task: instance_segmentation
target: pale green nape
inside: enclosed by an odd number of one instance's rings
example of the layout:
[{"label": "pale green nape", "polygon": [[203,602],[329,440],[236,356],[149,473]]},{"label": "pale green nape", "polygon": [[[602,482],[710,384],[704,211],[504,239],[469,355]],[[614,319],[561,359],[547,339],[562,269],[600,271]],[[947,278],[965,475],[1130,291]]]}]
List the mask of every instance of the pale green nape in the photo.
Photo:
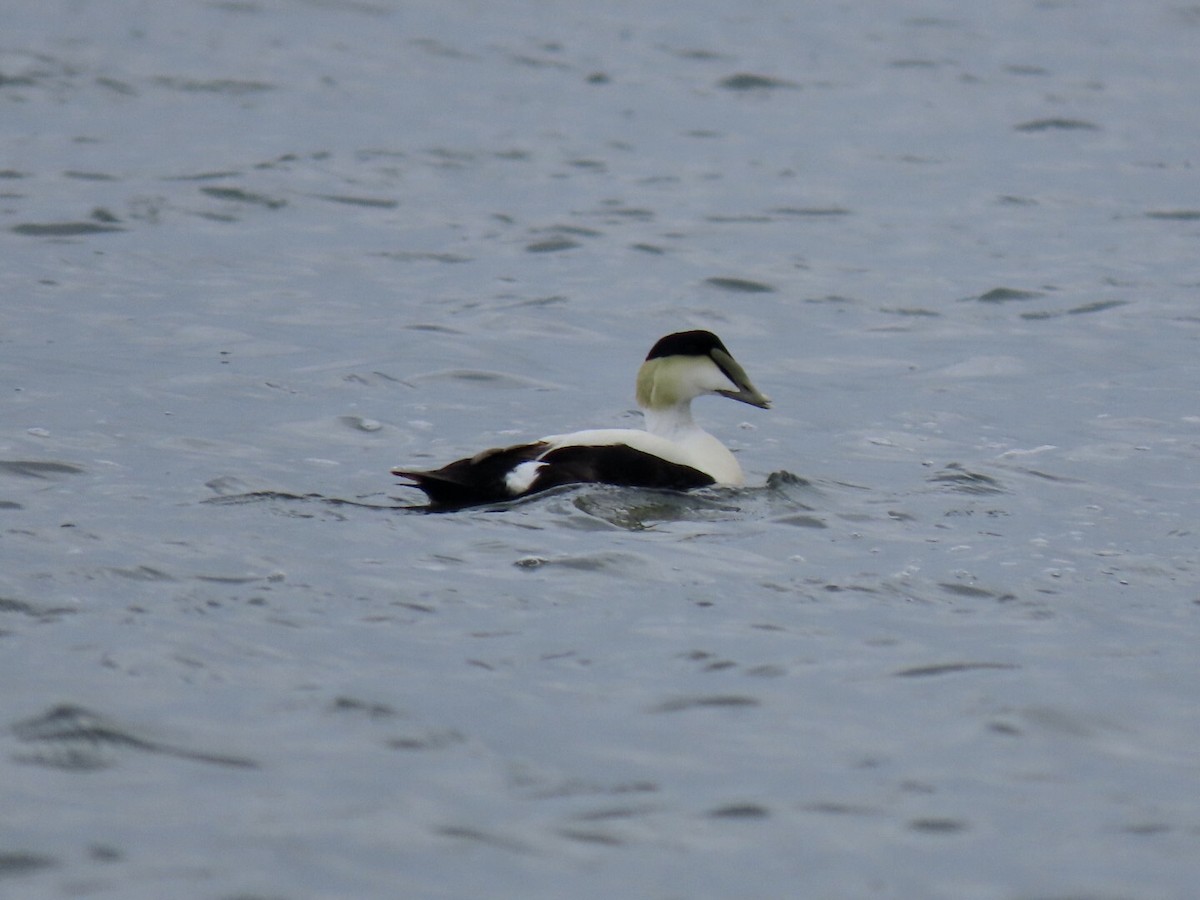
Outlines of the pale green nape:
[{"label": "pale green nape", "polygon": [[695,366],[695,359],[678,356],[666,356],[645,361],[639,370],[636,385],[636,399],[639,406],[645,409],[665,409],[677,405],[681,400],[680,387],[684,380],[684,368]]}]

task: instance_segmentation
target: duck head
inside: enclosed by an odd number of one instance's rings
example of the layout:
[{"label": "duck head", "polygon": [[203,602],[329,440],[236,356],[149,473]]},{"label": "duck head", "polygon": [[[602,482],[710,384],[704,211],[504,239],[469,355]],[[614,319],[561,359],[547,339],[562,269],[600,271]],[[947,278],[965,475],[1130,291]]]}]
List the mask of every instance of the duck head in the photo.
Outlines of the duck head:
[{"label": "duck head", "polygon": [[695,330],[670,334],[658,340],[651,349],[639,371],[637,379],[637,402],[644,410],[661,410],[689,404],[693,398],[706,394],[717,394],[761,408],[769,408],[770,400],[755,388],[743,368],[732,356],[719,338],[708,330]]}]

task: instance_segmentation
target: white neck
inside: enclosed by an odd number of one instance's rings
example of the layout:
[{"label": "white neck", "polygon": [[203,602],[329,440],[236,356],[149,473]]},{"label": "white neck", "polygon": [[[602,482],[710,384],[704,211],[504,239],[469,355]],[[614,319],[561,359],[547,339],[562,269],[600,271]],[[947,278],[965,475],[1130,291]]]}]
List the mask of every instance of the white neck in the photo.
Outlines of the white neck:
[{"label": "white neck", "polygon": [[711,475],[718,484],[739,485],[744,484],[744,477],[740,466],[730,451],[716,438],[696,425],[693,420],[689,400],[674,405],[657,408],[642,408],[646,429],[651,434],[668,441],[684,454],[682,461]]},{"label": "white neck", "polygon": [[700,430],[693,420],[689,400],[671,406],[654,409],[642,407],[646,431],[669,440],[676,441],[687,435]]}]

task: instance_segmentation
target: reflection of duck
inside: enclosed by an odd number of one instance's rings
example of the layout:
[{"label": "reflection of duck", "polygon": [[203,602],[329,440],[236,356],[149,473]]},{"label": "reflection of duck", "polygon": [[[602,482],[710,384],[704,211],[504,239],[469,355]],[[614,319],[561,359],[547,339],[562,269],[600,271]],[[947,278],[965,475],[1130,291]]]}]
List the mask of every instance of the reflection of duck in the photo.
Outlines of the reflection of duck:
[{"label": "reflection of duck", "polygon": [[743,485],[745,476],[731,451],[693,422],[690,405],[694,397],[715,393],[765,409],[771,403],[753,384],[716,335],[700,330],[669,334],[652,347],[637,376],[637,402],[644,415],[646,429],[597,429],[552,436],[530,443],[488,450],[431,471],[391,470],[428,494],[431,508],[449,509],[510,500],[562,485],[577,483],[605,483],[638,487],[684,490],[714,484]]}]

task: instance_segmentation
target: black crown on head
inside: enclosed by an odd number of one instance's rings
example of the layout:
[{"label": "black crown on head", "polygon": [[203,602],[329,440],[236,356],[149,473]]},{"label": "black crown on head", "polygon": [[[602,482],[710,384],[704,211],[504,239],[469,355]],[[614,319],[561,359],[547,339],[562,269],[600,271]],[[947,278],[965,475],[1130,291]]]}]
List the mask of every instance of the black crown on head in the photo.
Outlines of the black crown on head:
[{"label": "black crown on head", "polygon": [[727,350],[720,339],[714,334],[706,330],[693,330],[669,334],[659,339],[650,350],[646,360],[670,356],[711,356],[712,351],[718,349],[728,354]]}]

